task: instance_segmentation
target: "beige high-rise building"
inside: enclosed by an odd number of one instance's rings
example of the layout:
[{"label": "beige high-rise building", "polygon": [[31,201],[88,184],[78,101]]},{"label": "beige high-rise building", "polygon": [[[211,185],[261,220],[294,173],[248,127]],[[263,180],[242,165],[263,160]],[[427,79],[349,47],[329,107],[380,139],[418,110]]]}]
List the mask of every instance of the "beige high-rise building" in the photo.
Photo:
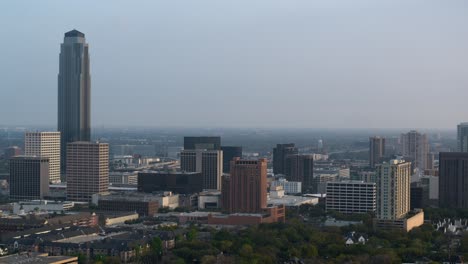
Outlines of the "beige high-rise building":
[{"label": "beige high-rise building", "polygon": [[97,143],[80,141],[67,144],[67,163],[66,167],[67,185],[67,199],[71,201],[78,201],[91,202],[93,194],[108,192],[109,178],[109,145],[106,143]]},{"label": "beige high-rise building", "polygon": [[212,150],[196,149],[194,150],[183,150],[181,153],[181,170],[187,172],[201,172],[203,179],[203,189],[216,190],[221,190],[221,177],[223,173],[223,151],[219,150]]},{"label": "beige high-rise building", "polygon": [[412,130],[405,134],[401,134],[400,140],[401,146],[401,153],[403,156],[411,159],[415,168],[419,168],[421,170],[425,170],[427,167],[427,158],[429,151],[429,145],[427,135],[419,133],[418,131]]},{"label": "beige high-rise building", "polygon": [[410,210],[410,193],[411,171],[411,162],[407,162],[403,160],[392,160],[387,163],[387,162],[377,165],[376,169],[377,193],[377,218],[385,220],[398,220],[404,218]]},{"label": "beige high-rise building", "polygon": [[25,156],[31,156],[44,157],[49,159],[49,182],[53,183],[57,183],[61,181],[60,174],[60,132],[25,132]]}]

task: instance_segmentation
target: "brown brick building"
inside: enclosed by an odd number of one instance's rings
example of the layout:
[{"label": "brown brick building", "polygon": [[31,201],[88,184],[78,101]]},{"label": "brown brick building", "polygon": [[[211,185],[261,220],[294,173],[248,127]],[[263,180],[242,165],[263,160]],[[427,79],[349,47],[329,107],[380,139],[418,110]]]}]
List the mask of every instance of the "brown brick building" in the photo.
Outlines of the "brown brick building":
[{"label": "brown brick building", "polygon": [[223,209],[231,213],[262,213],[262,208],[266,208],[267,204],[267,163],[266,159],[252,160],[243,160],[239,158],[236,158],[231,161],[231,175],[223,178],[222,193],[222,199]]}]

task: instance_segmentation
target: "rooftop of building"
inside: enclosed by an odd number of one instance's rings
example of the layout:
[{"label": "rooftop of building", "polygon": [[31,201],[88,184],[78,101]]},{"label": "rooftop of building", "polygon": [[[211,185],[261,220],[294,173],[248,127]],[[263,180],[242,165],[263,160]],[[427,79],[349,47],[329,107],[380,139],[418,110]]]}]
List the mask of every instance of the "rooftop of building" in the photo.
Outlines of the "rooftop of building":
[{"label": "rooftop of building", "polygon": [[294,206],[298,206],[302,204],[308,203],[317,204],[319,199],[315,197],[311,197],[295,196],[284,195],[283,197],[279,198],[269,198],[267,202],[268,204],[277,205]]},{"label": "rooftop of building", "polygon": [[153,193],[129,192],[112,192],[103,195],[99,195],[99,200],[112,200],[133,201],[147,202],[150,201],[157,201],[159,197],[164,197],[177,196],[177,194],[173,194],[172,192],[163,192]]},{"label": "rooftop of building", "polygon": [[45,264],[56,263],[77,263],[79,257],[73,256],[48,256],[47,252],[46,254],[28,253],[23,253],[21,254],[15,254],[3,257],[0,257],[0,263],[23,263]]},{"label": "rooftop of building", "polygon": [[75,29],[74,29],[70,31],[65,33],[65,37],[80,37],[84,38],[85,36],[85,34]]}]

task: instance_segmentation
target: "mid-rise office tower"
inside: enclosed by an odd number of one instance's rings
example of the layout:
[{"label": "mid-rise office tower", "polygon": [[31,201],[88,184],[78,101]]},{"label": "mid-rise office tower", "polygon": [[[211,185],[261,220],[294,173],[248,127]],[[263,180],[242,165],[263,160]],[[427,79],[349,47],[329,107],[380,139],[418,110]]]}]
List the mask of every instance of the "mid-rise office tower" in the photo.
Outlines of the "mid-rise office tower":
[{"label": "mid-rise office tower", "polygon": [[274,174],[286,174],[286,158],[289,154],[290,155],[298,154],[298,150],[293,143],[288,143],[290,144],[277,144],[277,145],[273,150],[273,170]]},{"label": "mid-rise office tower", "polygon": [[25,200],[44,199],[44,196],[49,194],[49,159],[44,157],[26,156],[17,156],[10,159],[10,176],[9,180],[10,200]]},{"label": "mid-rise office tower", "polygon": [[411,159],[415,168],[419,168],[421,170],[425,170],[427,167],[427,158],[429,151],[429,146],[427,136],[426,134],[421,134],[414,130],[413,130],[405,134],[401,134],[400,140],[401,142],[401,154],[405,157],[407,157]]},{"label": "mid-rise office tower", "polygon": [[225,173],[229,173],[230,171],[230,161],[234,159],[233,158],[237,157],[242,158],[242,147],[238,146],[222,146],[221,149],[223,152],[223,172]]},{"label": "mid-rise office tower", "polygon": [[302,191],[313,191],[313,164],[314,160],[313,159],[313,155],[308,155],[296,154],[294,155],[288,155],[286,158],[285,167],[285,171],[286,179],[289,181],[302,182]]},{"label": "mid-rise office tower", "polygon": [[67,199],[71,201],[79,201],[90,202],[93,194],[108,192],[109,178],[109,145],[106,143],[83,142],[77,142],[69,143],[67,147],[67,164],[66,168],[67,180]]},{"label": "mid-rise office tower", "polygon": [[410,210],[410,193],[411,171],[411,163],[403,160],[391,160],[390,162],[377,165],[376,169],[377,173],[376,177],[377,185],[377,218],[385,220],[397,220],[405,217]]},{"label": "mid-rise office tower", "polygon": [[375,165],[381,162],[383,157],[385,156],[385,138],[380,137],[376,136],[377,137],[370,137],[369,140],[369,164],[371,168],[375,168]]},{"label": "mid-rise office tower", "polygon": [[441,208],[468,208],[468,152],[441,152],[439,155],[439,203]]},{"label": "mid-rise office tower", "polygon": [[183,150],[181,153],[181,170],[185,172],[201,172],[203,179],[203,189],[212,190],[221,190],[221,178],[223,171],[223,151],[219,150],[212,150],[196,149],[194,150]]},{"label": "mid-rise office tower", "polygon": [[457,127],[457,151],[460,152],[468,152],[468,122],[463,122],[465,123],[460,123]]},{"label": "mid-rise office tower", "polygon": [[201,149],[212,150],[220,150],[221,148],[221,138],[218,136],[202,136],[198,137],[184,137],[184,149],[187,150]]},{"label": "mid-rise office tower", "polygon": [[262,209],[267,207],[267,163],[266,159],[254,160],[243,160],[239,158],[235,158],[231,163],[231,172],[230,176],[223,176],[223,181],[222,200],[223,208],[231,213],[260,213]]},{"label": "mid-rise office tower", "polygon": [[25,132],[25,155],[30,156],[36,156],[49,158],[49,182],[55,183],[60,182],[60,132]]},{"label": "mid-rise office tower", "polygon": [[67,149],[66,148],[68,143],[79,141],[90,141],[90,107],[91,87],[89,49],[85,39],[85,35],[77,30],[73,30],[65,33],[64,41],[61,45],[58,80],[58,131],[61,132],[61,159],[62,171],[65,171]]}]

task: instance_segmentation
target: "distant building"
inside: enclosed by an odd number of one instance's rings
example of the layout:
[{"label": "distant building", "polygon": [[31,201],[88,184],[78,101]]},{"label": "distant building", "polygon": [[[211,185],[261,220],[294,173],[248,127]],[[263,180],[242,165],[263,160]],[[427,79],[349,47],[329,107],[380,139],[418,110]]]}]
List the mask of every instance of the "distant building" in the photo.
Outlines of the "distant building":
[{"label": "distant building", "polygon": [[377,218],[387,220],[396,220],[404,218],[410,210],[410,192],[411,170],[411,163],[403,160],[392,160],[388,163],[382,163],[377,166]]},{"label": "distant building", "polygon": [[274,206],[263,208],[260,212],[256,213],[235,213],[227,215],[225,214],[208,214],[207,219],[207,224],[212,225],[223,225],[234,226],[243,225],[241,226],[257,225],[263,223],[268,223],[285,222],[285,208],[284,204],[279,206]]},{"label": "distant building", "polygon": [[99,210],[108,211],[115,211],[136,212],[140,215],[145,216],[154,216],[157,212],[159,205],[159,200],[161,200],[159,195],[153,195],[138,193],[109,193],[111,194],[97,195],[93,195],[93,203],[98,206]]},{"label": "distant building", "polygon": [[463,122],[465,123],[460,123],[457,127],[457,151],[460,152],[468,152],[468,122]]},{"label": "distant building", "polygon": [[4,149],[4,159],[7,160],[11,159],[13,157],[21,155],[21,148],[20,148],[17,146],[12,146]]},{"label": "distant building", "polygon": [[221,150],[221,138],[218,136],[201,136],[197,137],[184,137],[184,150],[206,149],[207,150]]},{"label": "distant building", "polygon": [[289,154],[290,155],[298,154],[298,150],[293,143],[288,143],[290,144],[277,144],[277,145],[273,150],[273,173],[276,174],[286,174],[286,158]]},{"label": "distant building", "polygon": [[294,207],[298,207],[305,204],[315,205],[319,203],[319,198],[314,197],[298,196],[293,196],[285,195],[285,193],[282,186],[277,186],[272,188],[271,187],[269,194],[267,204],[268,202],[268,206],[277,206]]},{"label": "distant building", "polygon": [[203,179],[203,189],[217,190],[221,190],[221,179],[223,168],[223,152],[220,150],[208,150],[198,149],[196,150],[185,150],[181,152],[181,170],[185,172],[201,172]]},{"label": "distant building", "polygon": [[203,189],[203,177],[201,172],[138,172],[138,191],[148,193],[164,191],[171,191],[175,193],[184,194],[188,194],[201,192]]},{"label": "distant building", "polygon": [[223,152],[223,172],[226,173],[230,173],[230,162],[232,159],[237,157],[242,158],[242,147],[238,146],[222,146],[221,149]]},{"label": "distant building", "polygon": [[231,172],[230,176],[224,176],[223,179],[222,200],[223,208],[231,213],[258,213],[262,211],[262,208],[266,208],[267,202],[267,186],[266,177],[267,163],[266,159],[252,160],[244,160],[237,158],[231,161]]},{"label": "distant building", "polygon": [[427,167],[427,159],[429,151],[429,146],[428,139],[426,134],[421,134],[414,130],[413,130],[405,134],[401,134],[400,140],[401,142],[401,154],[405,157],[409,157],[412,162],[414,162],[414,167],[424,171]]},{"label": "distant building", "polygon": [[369,140],[369,164],[371,168],[375,168],[375,165],[381,162],[382,159],[385,155],[385,138],[379,137],[375,136],[377,137],[370,137]]},{"label": "distant building", "polygon": [[364,213],[375,212],[377,207],[376,196],[376,184],[359,181],[344,181],[340,182],[328,182],[327,184],[326,211],[335,211],[347,214],[358,213]]},{"label": "distant building", "polygon": [[114,172],[110,172],[109,175],[109,183],[112,185],[117,185],[121,184],[122,185],[137,185],[138,183],[138,173],[136,172],[120,172],[116,171]]},{"label": "distant building", "polygon": [[214,209],[221,208],[221,192],[217,191],[207,191],[199,193],[198,198],[198,209]]},{"label": "distant building", "polygon": [[303,155],[295,154],[293,155],[288,155],[285,159],[285,172],[287,180],[291,181],[300,182],[302,183],[302,191],[311,190],[313,189],[313,171],[314,165],[313,155]]},{"label": "distant building", "polygon": [[[89,47],[84,34],[76,30],[65,32],[64,41],[61,45],[58,81],[58,130],[61,134],[61,148],[61,165],[63,168],[66,164],[67,144],[72,142],[81,141],[90,141],[91,137],[91,102],[91,83],[90,70]],[[61,171],[65,171],[64,167]]]},{"label": "distant building", "polygon": [[445,208],[468,208],[468,152],[441,152],[439,155],[439,199],[440,207]]},{"label": "distant building", "polygon": [[49,181],[53,183],[57,183],[61,181],[60,174],[60,132],[25,132],[25,155],[32,156],[37,156],[49,158]]},{"label": "distant building", "polygon": [[10,159],[10,177],[9,181],[10,199],[13,200],[42,200],[49,192],[49,159],[41,157],[17,156]]},{"label": "distant building", "polygon": [[359,179],[360,181],[369,182],[376,182],[376,172],[374,171],[362,171],[358,172]]},{"label": "distant building", "polygon": [[285,179],[282,178],[271,182],[270,184],[270,188],[274,188],[278,186],[282,186],[284,190],[285,194],[300,194],[302,191],[302,183],[300,182],[289,181]]},{"label": "distant building", "polygon": [[75,142],[67,144],[67,164],[66,168],[67,184],[67,199],[71,201],[77,201],[90,202],[93,194],[103,193],[108,191],[109,183],[109,145],[106,143],[97,143],[85,142]]},{"label": "distant building", "polygon": [[326,186],[328,182],[333,182],[338,180],[338,174],[334,173],[322,173],[320,174],[316,174],[314,178],[313,179],[313,187],[311,191],[311,193],[318,193],[322,194],[326,193]]}]

